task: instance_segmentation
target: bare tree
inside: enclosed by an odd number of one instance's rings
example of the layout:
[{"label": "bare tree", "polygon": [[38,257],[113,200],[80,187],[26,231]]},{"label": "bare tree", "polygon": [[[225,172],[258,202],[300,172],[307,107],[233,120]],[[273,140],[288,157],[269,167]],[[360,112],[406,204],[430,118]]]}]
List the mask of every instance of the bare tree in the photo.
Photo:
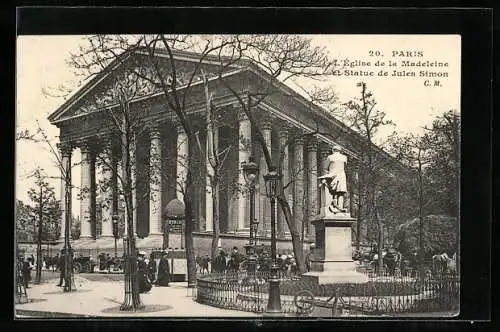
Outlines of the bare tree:
[{"label": "bare tree", "polygon": [[380,215],[380,205],[376,202],[381,193],[380,183],[384,175],[383,169],[387,164],[389,157],[383,158],[379,148],[374,143],[377,132],[384,126],[393,124],[391,121],[386,119],[386,114],[377,108],[377,104],[371,92],[367,90],[366,83],[362,82],[356,85],[361,88],[361,98],[356,98],[345,103],[343,117],[344,122],[358,133],[361,139],[359,151],[359,183],[358,194],[358,220],[357,224],[356,237],[357,248],[359,249],[361,230],[361,223],[371,217],[375,218],[377,228],[379,267],[382,267],[382,258],[383,242],[382,244],[383,221]]},{"label": "bare tree", "polygon": [[[333,71],[333,63],[328,58],[325,50],[319,47],[312,47],[310,39],[299,36],[289,35],[272,35],[268,36],[260,35],[237,35],[232,37],[231,43],[225,47],[224,52],[219,52],[219,57],[226,60],[225,65],[220,68],[236,63],[243,63],[257,71],[266,73],[267,81],[260,85],[249,86],[242,91],[232,86],[228,79],[223,76],[223,71],[219,70],[219,79],[238,101],[239,107],[250,120],[251,126],[256,135],[256,140],[263,154],[268,169],[276,168],[281,176],[283,155],[284,151],[280,151],[280,159],[277,166],[273,161],[267,143],[262,133],[261,126],[255,116],[255,111],[262,102],[269,99],[273,94],[279,93],[282,97],[296,98],[293,94],[285,94],[278,86],[289,79],[298,78],[318,79],[328,76]],[[306,272],[301,235],[300,225],[296,224],[288,199],[285,194],[285,190],[289,184],[281,182],[278,194],[276,198],[281,208],[291,234],[293,249],[298,267],[301,272]],[[334,103],[334,94],[328,94],[329,89],[317,89],[314,97],[326,97],[330,103]],[[315,136],[319,133],[317,129],[309,133],[301,134],[289,140],[286,147],[293,142],[293,139],[300,137],[306,138]],[[310,107],[315,107],[313,101]],[[332,133],[326,133],[327,137]],[[301,225],[304,220],[300,220]]]},{"label": "bare tree", "polygon": [[[213,230],[211,248],[211,261],[214,262],[217,255],[217,250],[220,233],[219,199],[221,187],[220,185],[222,180],[221,172],[225,160],[229,154],[231,146],[226,147],[223,149],[219,149],[218,139],[215,130],[217,123],[217,111],[213,102],[209,87],[208,78],[204,73],[203,78],[205,91],[207,119],[206,154],[205,159],[207,163],[207,195],[211,195],[212,203],[212,226]],[[198,136],[197,137],[197,144],[200,151],[204,151]]]},{"label": "bare tree", "polygon": [[[154,88],[134,73],[141,68],[130,56],[141,43],[140,39],[132,42],[128,39],[119,39],[98,35],[87,38],[89,46],[80,48],[81,53],[72,55],[70,62],[72,66],[88,77],[112,71],[113,75],[93,95],[88,97],[86,103],[86,112],[101,110],[104,117],[95,129],[97,135],[108,140],[108,146],[97,157],[98,161],[114,174],[120,183],[125,204],[127,224],[127,243],[128,259],[125,277],[125,299],[122,305],[122,310],[137,310],[143,306],[140,299],[137,272],[137,254],[134,221],[134,215],[137,208],[135,195],[139,176],[136,154],[137,139],[147,130],[144,120],[144,113],[139,108],[135,108],[132,102],[137,97],[148,93]],[[118,164],[112,162],[116,152],[121,156],[121,172],[117,170]],[[127,44],[127,50],[123,49],[123,44]],[[113,151],[115,146],[119,151]]]},{"label": "bare tree", "polygon": [[[209,80],[216,78],[229,91],[236,97],[241,108],[250,120],[252,128],[256,133],[256,139],[263,152],[267,167],[276,167],[272,160],[258,122],[253,115],[261,102],[275,93],[280,93],[286,97],[295,98],[293,94],[283,92],[280,81],[302,77],[318,80],[332,73],[333,66],[324,49],[312,46],[309,38],[298,36],[279,35],[267,36],[258,35],[232,36],[205,36],[156,35],[152,36],[135,36],[131,38],[120,36],[95,36],[90,48],[99,48],[103,50],[104,56],[97,57],[93,51],[83,52],[91,60],[81,63],[82,68],[92,64],[94,69],[99,65],[119,62],[120,52],[131,53],[136,52],[146,56],[147,61],[134,58],[148,69],[143,71],[141,66],[135,67],[134,74],[150,83],[153,91],[163,92],[161,99],[165,104],[165,108],[173,112],[185,132],[189,144],[195,144],[197,131],[188,118],[186,108],[189,104],[190,99],[203,81],[201,70],[205,59],[210,56],[216,56],[219,60],[218,68],[213,72],[208,73]],[[186,248],[188,260],[188,277],[190,285],[194,283],[195,264],[192,243],[192,194],[193,174],[188,166],[183,189],[186,217]],[[252,66],[261,72],[265,72],[269,79],[261,86],[248,87],[242,90],[228,79],[225,74],[235,68],[246,68]],[[282,189],[277,198],[290,230],[295,255],[300,269],[306,271],[300,241],[300,232],[294,222],[293,214]],[[174,59],[177,50],[196,50],[198,61],[190,68],[178,68],[179,62]],[[333,103],[334,96],[329,89],[318,89],[311,92],[328,102]],[[299,134],[306,137],[315,135],[319,132],[314,130],[310,133]],[[318,109],[312,103],[311,108]]]}]

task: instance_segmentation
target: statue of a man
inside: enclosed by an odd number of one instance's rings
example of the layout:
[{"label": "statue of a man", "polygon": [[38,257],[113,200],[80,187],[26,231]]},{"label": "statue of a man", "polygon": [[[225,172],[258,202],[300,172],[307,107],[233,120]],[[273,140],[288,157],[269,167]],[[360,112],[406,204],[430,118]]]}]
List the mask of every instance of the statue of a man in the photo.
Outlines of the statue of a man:
[{"label": "statue of a man", "polygon": [[341,212],[346,212],[344,205],[344,197],[347,192],[347,183],[345,171],[345,166],[347,162],[347,157],[342,153],[338,147],[333,147],[333,153],[327,157],[328,166],[326,175],[320,177],[323,185],[328,185],[328,190],[332,197],[333,198],[328,208],[330,212],[334,213]]}]

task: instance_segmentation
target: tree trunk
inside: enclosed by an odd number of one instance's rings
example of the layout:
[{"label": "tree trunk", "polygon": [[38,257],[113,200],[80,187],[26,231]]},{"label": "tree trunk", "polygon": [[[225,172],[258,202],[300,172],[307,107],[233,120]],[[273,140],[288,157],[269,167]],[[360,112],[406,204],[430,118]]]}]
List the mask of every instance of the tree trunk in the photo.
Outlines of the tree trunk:
[{"label": "tree trunk", "polygon": [[37,249],[37,254],[36,273],[36,283],[40,283],[41,282],[42,262],[42,248],[41,244],[42,230],[42,223],[40,219],[39,221],[38,230]]},{"label": "tree trunk", "polygon": [[[213,264],[217,255],[217,251],[220,232],[218,206],[218,192],[219,186],[217,180],[214,180],[212,191],[211,196],[212,194],[213,205],[212,209],[213,217],[213,234],[211,246],[211,272],[213,272]],[[217,178],[215,174],[214,179]]]},{"label": "tree trunk", "polygon": [[418,160],[418,166],[419,188],[419,270],[420,280],[423,281],[425,276],[424,275],[424,244],[423,240],[424,226],[424,214],[423,207],[424,203],[423,198],[423,182],[422,167],[422,163],[420,157],[420,151],[419,149]]},{"label": "tree trunk", "polygon": [[192,176],[189,166],[187,169],[185,189],[184,197],[185,211],[185,239],[184,237],[185,244],[187,264],[187,272],[188,288],[192,288],[196,286],[196,265],[194,248],[193,237],[193,215],[192,211],[193,203],[192,196],[193,188],[191,176]]},{"label": "tree trunk", "polygon": [[294,254],[298,269],[299,269],[300,273],[305,273],[306,271],[305,258],[303,253],[303,249],[301,245],[301,241],[300,234],[296,226],[297,226],[293,221],[293,219],[288,202],[285,197],[282,189],[280,193],[277,198],[277,199],[281,207],[287,223],[291,235]]},{"label": "tree trunk", "polygon": [[41,282],[41,271],[42,267],[41,262],[42,261],[41,257],[41,253],[42,249],[41,249],[43,218],[43,189],[44,188],[40,187],[40,191],[39,212],[38,233],[37,246],[37,257],[36,272],[36,276],[35,280],[37,284]]},{"label": "tree trunk", "polygon": [[[129,252],[129,267],[130,289],[132,297],[131,302],[134,309],[138,309],[142,304],[140,298],[137,268],[137,251],[135,243],[134,224],[133,216],[134,214],[133,208],[132,185],[132,176],[131,172],[132,168],[132,162],[130,152],[130,141],[131,129],[127,125],[126,117],[124,112],[122,127],[122,170],[123,174],[122,179],[123,194],[124,194],[127,219],[127,244]],[[125,274],[125,292],[127,288],[127,277]]]},{"label": "tree trunk", "polygon": [[378,236],[378,244],[379,242],[378,249],[378,258],[379,256],[378,263],[378,267],[379,273],[382,272],[383,268],[383,225],[377,216]]}]

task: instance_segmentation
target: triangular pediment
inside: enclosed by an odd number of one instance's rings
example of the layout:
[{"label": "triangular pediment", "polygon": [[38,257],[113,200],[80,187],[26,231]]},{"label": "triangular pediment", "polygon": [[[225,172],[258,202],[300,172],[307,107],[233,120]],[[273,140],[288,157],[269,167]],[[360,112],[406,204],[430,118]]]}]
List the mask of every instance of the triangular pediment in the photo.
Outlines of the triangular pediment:
[{"label": "triangular pediment", "polygon": [[160,77],[154,68],[160,68],[161,76],[168,85],[172,83],[175,70],[176,85],[178,89],[203,80],[202,72],[208,79],[216,77],[222,72],[224,73],[239,68],[235,65],[223,67],[218,59],[208,58],[200,62],[199,54],[184,52],[174,52],[174,66],[167,54],[159,52],[156,58],[157,64],[154,66],[147,54],[143,52],[138,52],[127,56],[119,57],[94,77],[82,87],[57,110],[48,117],[49,121],[55,123],[117,105],[122,98],[131,101],[164,92],[160,84]]}]

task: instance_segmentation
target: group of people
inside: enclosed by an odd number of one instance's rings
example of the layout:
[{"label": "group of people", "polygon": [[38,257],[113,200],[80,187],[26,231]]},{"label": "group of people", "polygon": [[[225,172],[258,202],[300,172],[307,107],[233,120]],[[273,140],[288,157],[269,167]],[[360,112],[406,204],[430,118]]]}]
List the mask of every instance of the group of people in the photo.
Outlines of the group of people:
[{"label": "group of people", "polygon": [[139,289],[140,293],[145,293],[150,291],[153,285],[161,287],[168,287],[170,279],[170,268],[168,260],[168,253],[164,250],[161,254],[158,265],[153,254],[150,254],[149,258],[146,258],[147,254],[143,252],[139,252],[138,257],[137,269],[138,271]]},{"label": "group of people", "polygon": [[[214,273],[236,272],[247,268],[248,258],[240,253],[238,247],[234,247],[229,255],[222,249],[219,250],[219,254],[216,257],[212,265],[212,269]],[[276,256],[276,262],[280,270],[283,271],[293,272],[297,270],[297,266],[293,255],[287,255],[284,254]],[[267,250],[257,254],[257,270],[262,272],[269,271],[273,262],[271,255]]]},{"label": "group of people", "polygon": [[406,275],[407,271],[416,265],[416,255],[409,255],[406,257],[400,252],[392,247],[382,249],[382,256],[380,259],[378,251],[375,246],[370,251],[364,252],[360,252],[356,251],[353,255],[353,260],[361,264],[366,264],[372,268],[378,274],[380,265],[378,261],[382,260],[382,265],[388,275],[394,275],[399,272],[402,275]]},{"label": "group of people", "polygon": [[245,258],[244,256],[240,254],[237,247],[233,247],[232,251],[228,258],[228,254],[222,249],[219,250],[219,253],[216,257],[212,265],[212,269],[214,273],[234,272],[238,271]]},{"label": "group of people", "polygon": [[[99,269],[101,271],[106,270],[110,272],[112,266],[114,270],[118,270],[122,269],[121,262],[121,260],[117,257],[113,257],[108,253],[106,254],[102,253],[98,255]],[[124,256],[121,258],[124,259]]]}]

